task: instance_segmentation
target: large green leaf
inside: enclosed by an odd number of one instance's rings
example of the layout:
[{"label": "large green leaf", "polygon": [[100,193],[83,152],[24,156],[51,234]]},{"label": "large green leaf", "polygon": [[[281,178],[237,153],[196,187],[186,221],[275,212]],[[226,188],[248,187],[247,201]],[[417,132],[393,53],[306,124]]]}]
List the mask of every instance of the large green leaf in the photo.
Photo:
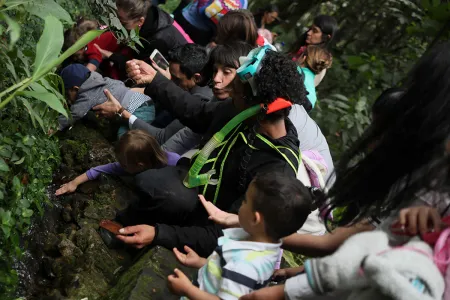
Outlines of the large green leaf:
[{"label": "large green leaf", "polygon": [[64,21],[69,24],[72,24],[73,22],[69,13],[65,10],[57,3],[53,0],[34,0],[24,4],[24,8],[31,14],[35,15],[43,19],[49,16],[53,16],[58,19]]},{"label": "large green leaf", "polygon": [[34,69],[33,78],[35,79],[48,68],[45,68],[53,61],[57,59],[63,45],[64,40],[63,31],[63,26],[61,22],[56,18],[52,16],[45,17],[45,24],[43,33],[40,38],[36,50],[36,56],[34,64]]},{"label": "large green leaf", "polygon": [[31,97],[44,102],[50,107],[58,112],[62,114],[66,117],[68,117],[67,113],[63,105],[59,99],[54,94],[47,92],[25,91],[20,93],[20,95],[28,97]]}]

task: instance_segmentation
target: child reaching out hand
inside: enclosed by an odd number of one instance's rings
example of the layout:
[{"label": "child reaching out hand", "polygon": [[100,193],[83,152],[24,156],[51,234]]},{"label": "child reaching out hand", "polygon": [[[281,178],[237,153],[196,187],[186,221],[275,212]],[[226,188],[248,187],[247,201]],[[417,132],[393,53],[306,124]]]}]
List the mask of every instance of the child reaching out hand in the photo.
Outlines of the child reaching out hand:
[{"label": "child reaching out hand", "polygon": [[175,166],[180,158],[178,154],[170,152],[166,152],[162,150],[156,139],[145,132],[141,130],[132,130],[125,133],[120,139],[115,150],[115,152],[118,162],[108,164],[92,168],[68,183],[63,185],[56,192],[57,196],[75,191],[79,185],[90,180],[94,180],[98,178],[101,173],[115,175],[130,175],[139,173],[152,168],[160,168],[167,165],[171,166]]},{"label": "child reaching out hand", "polygon": [[277,173],[270,173],[256,176],[249,186],[239,211],[239,222],[242,228],[227,229],[223,231],[224,235],[218,239],[218,246],[211,256],[207,259],[199,257],[193,250],[185,246],[186,255],[174,248],[174,253],[180,262],[189,267],[199,268],[197,286],[190,282],[188,278],[179,270],[175,269],[175,274],[168,277],[169,289],[175,294],[193,299],[236,299],[255,290],[262,288],[269,282],[279,255],[281,243],[280,239],[297,231],[303,224],[311,211],[312,203],[311,195],[305,186],[295,178]]}]

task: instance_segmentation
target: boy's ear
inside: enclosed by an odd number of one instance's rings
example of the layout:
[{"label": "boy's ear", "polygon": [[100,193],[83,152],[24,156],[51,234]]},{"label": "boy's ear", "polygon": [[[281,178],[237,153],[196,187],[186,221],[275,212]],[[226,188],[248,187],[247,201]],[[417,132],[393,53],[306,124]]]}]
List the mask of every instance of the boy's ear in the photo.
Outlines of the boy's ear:
[{"label": "boy's ear", "polygon": [[263,217],[260,213],[256,211],[255,213],[254,211],[254,219],[253,221],[255,225],[261,224],[262,220],[263,222]]},{"label": "boy's ear", "polygon": [[78,92],[80,87],[76,86],[72,87],[72,89]]},{"label": "boy's ear", "polygon": [[201,82],[202,82],[202,78],[201,74],[197,73],[195,73],[193,77],[194,77],[194,82],[197,84]]}]

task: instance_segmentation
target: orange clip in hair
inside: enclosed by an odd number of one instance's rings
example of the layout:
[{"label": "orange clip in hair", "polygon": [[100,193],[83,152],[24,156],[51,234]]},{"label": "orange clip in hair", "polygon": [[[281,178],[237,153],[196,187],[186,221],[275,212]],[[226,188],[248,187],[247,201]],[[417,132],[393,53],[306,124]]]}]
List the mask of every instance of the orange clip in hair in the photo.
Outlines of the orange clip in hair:
[{"label": "orange clip in hair", "polygon": [[[266,114],[268,114],[284,109],[292,106],[292,102],[286,100],[282,98],[277,98],[276,100],[269,104],[267,106]],[[264,104],[261,104],[261,106],[264,110]]]}]

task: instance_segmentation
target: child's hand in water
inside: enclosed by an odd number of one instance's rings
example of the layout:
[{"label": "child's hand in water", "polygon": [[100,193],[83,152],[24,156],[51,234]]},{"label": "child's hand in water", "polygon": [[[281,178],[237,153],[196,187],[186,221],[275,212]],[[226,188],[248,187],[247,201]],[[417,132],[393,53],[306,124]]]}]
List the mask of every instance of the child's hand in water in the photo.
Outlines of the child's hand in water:
[{"label": "child's hand in water", "polygon": [[176,248],[172,249],[178,261],[185,266],[195,268],[200,268],[206,263],[206,259],[201,257],[193,250],[187,246],[184,246],[184,249],[187,254],[182,253]]},{"label": "child's hand in water", "polygon": [[62,195],[68,193],[72,193],[76,191],[78,185],[73,181],[71,181],[67,183],[62,185],[61,186],[55,193],[56,196]]},{"label": "child's hand in water", "polygon": [[181,296],[185,296],[187,292],[193,285],[192,283],[186,275],[181,271],[177,269],[174,270],[175,275],[172,275],[168,276],[168,287],[171,292],[176,295]]},{"label": "child's hand in water", "polygon": [[432,229],[435,231],[440,231],[442,223],[440,215],[436,209],[432,207],[428,206],[419,206],[415,207],[411,207],[400,210],[398,224],[411,235],[415,235],[419,233],[422,235],[427,233]]}]

